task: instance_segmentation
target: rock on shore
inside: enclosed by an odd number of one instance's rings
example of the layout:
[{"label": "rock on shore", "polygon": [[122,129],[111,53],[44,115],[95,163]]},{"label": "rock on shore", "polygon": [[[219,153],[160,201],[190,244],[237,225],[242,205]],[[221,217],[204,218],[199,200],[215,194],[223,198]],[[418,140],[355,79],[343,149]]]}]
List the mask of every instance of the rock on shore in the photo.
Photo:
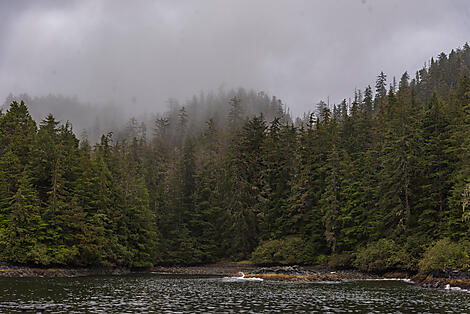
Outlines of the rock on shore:
[{"label": "rock on shore", "polygon": [[425,275],[416,275],[412,277],[413,281],[423,287],[432,288],[443,288],[448,285],[452,287],[458,287],[464,289],[470,289],[470,271],[435,271]]},{"label": "rock on shore", "polygon": [[341,281],[354,280],[375,279],[379,278],[377,276],[363,273],[351,270],[332,271],[324,268],[314,267],[285,266],[283,267],[265,267],[256,269],[248,272],[246,277],[257,277],[269,280],[284,281],[318,282],[323,281]]}]

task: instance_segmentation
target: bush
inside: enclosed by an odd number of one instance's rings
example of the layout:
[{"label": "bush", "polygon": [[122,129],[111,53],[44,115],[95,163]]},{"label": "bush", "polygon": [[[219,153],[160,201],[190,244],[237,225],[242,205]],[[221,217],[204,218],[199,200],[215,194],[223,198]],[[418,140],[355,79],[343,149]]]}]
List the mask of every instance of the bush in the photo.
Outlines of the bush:
[{"label": "bush", "polygon": [[395,241],[387,239],[383,239],[370,244],[365,248],[359,250],[356,254],[356,258],[353,264],[355,267],[362,271],[378,273],[394,270],[403,269],[409,269],[410,261],[410,257]]},{"label": "bush", "polygon": [[289,237],[284,239],[271,240],[264,242],[257,247],[254,251],[251,256],[251,261],[256,264],[303,264],[303,241],[298,237]]},{"label": "bush", "polygon": [[453,242],[447,237],[436,242],[426,250],[418,265],[420,273],[428,273],[436,270],[445,271],[450,269],[455,270],[468,270],[470,266],[470,261],[468,253],[469,249],[468,245]]},{"label": "bush", "polygon": [[421,235],[415,234],[407,237],[406,241],[403,245],[403,250],[410,256],[409,270],[416,272],[418,271],[418,264],[424,253],[428,244],[425,237]]},{"label": "bush", "polygon": [[325,254],[328,250],[324,246],[324,242],[323,244],[321,240],[314,237],[309,238],[305,237],[307,238],[303,238],[302,255],[302,264],[309,265],[320,265],[327,266],[329,260],[329,256]]},{"label": "bush", "polygon": [[313,259],[314,262],[308,262],[312,259],[309,259],[309,258],[304,261],[306,261],[305,264],[314,265],[318,265],[327,266],[329,263],[330,258],[327,255],[321,254],[313,258]]},{"label": "bush", "polygon": [[348,253],[344,253],[340,254],[333,254],[329,259],[328,263],[328,267],[336,269],[348,269],[352,267],[353,265],[354,256],[352,254]]}]

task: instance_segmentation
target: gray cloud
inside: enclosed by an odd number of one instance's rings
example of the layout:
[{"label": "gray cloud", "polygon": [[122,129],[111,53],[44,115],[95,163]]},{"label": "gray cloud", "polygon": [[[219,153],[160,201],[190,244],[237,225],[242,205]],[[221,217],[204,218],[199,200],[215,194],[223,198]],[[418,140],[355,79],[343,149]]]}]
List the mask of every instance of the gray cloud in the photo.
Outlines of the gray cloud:
[{"label": "gray cloud", "polygon": [[279,0],[245,1],[210,0],[206,1],[102,1],[94,0],[72,1],[0,1],[0,97],[5,97],[10,91],[16,93],[25,91],[33,95],[56,93],[78,96],[81,100],[104,103],[111,102],[136,109],[157,111],[165,109],[165,99],[175,97],[183,100],[200,91],[215,89],[221,86],[234,87],[242,86],[266,91],[281,98],[298,114],[311,109],[314,103],[329,96],[334,103],[351,95],[355,87],[362,88],[373,82],[378,72],[384,71],[390,76],[399,76],[406,70],[413,72],[431,57],[462,45],[469,40],[470,18],[470,3],[466,1],[347,0],[339,1],[283,1]]}]

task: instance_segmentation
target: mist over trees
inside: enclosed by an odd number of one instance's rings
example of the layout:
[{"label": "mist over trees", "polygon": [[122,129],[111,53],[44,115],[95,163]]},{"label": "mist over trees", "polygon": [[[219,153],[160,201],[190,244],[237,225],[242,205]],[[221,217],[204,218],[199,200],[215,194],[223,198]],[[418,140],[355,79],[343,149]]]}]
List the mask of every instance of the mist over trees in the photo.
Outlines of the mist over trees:
[{"label": "mist over trees", "polygon": [[[25,103],[32,117],[36,122],[40,122],[48,113],[53,113],[56,119],[64,123],[68,121],[73,126],[73,130],[79,139],[86,139],[93,144],[99,142],[102,134],[113,133],[116,140],[145,137],[150,139],[158,129],[167,133],[166,136],[177,137],[180,116],[182,112],[190,118],[185,123],[186,133],[199,133],[204,129],[206,121],[210,119],[220,125],[227,125],[234,122],[234,118],[239,124],[244,118],[262,114],[268,122],[275,116],[282,116],[285,122],[291,120],[289,110],[282,101],[263,92],[257,92],[240,88],[236,90],[225,90],[221,88],[215,92],[201,93],[182,103],[176,99],[171,98],[166,101],[167,108],[166,112],[144,113],[140,112],[128,113],[129,109],[122,109],[128,107],[132,108],[133,104],[115,104],[99,105],[81,102],[77,97],[68,97],[61,95],[52,95],[33,97],[26,93],[15,95],[9,94],[0,108],[6,111],[13,101]],[[238,111],[235,117],[230,116],[235,113],[235,106]],[[239,101],[234,107],[233,100]]]},{"label": "mist over trees", "polygon": [[[282,102],[263,93],[242,90],[197,95],[184,105],[170,99],[168,112],[138,119],[133,117],[123,126],[111,127],[95,142],[96,134],[91,132],[80,141],[68,123],[59,123],[53,115],[48,115],[37,125],[23,102],[12,102],[0,118],[0,260],[11,263],[49,265],[118,265],[144,267],[159,264],[196,264],[227,260],[250,260],[263,264],[328,264],[334,267],[353,267],[368,271],[433,269],[429,251],[450,249],[460,252],[447,266],[458,268],[468,267],[469,242],[468,195],[470,175],[470,48],[466,43],[463,48],[439,56],[412,76],[405,72],[399,80],[379,74],[374,86],[368,86],[336,105],[320,102],[314,112],[293,121]],[[51,105],[63,101],[73,107],[76,100],[49,95]],[[30,102],[48,103],[47,97]]]}]

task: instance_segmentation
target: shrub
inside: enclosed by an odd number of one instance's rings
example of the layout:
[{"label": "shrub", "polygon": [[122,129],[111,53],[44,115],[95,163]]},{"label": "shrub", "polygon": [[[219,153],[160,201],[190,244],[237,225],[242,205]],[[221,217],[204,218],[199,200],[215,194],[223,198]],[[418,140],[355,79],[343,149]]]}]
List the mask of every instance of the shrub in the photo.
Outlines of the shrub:
[{"label": "shrub", "polygon": [[352,267],[353,265],[353,261],[354,257],[352,254],[348,253],[343,253],[341,254],[333,254],[329,259],[328,263],[328,267],[336,269],[347,269]]},{"label": "shrub", "polygon": [[314,265],[312,264],[326,266],[329,264],[329,260],[330,260],[328,256],[323,254],[321,254],[313,258],[314,262],[308,262],[312,259],[307,259],[306,260],[305,264],[307,264]]},{"label": "shrub", "polygon": [[414,272],[418,271],[418,264],[424,253],[428,244],[425,237],[421,235],[415,234],[407,237],[406,241],[403,245],[403,250],[409,255],[410,259],[409,266],[409,270]]},{"label": "shrub", "polygon": [[470,266],[470,262],[468,252],[468,246],[453,242],[447,237],[436,242],[426,250],[418,265],[420,273],[428,273],[436,270],[445,271],[449,269],[456,270],[467,270]]},{"label": "shrub", "polygon": [[393,240],[385,239],[381,239],[378,241],[370,244],[365,248],[359,250],[356,254],[356,258],[353,265],[362,271],[379,273],[391,270],[404,269],[409,269],[410,258],[406,252],[397,244]]},{"label": "shrub", "polygon": [[254,251],[251,256],[252,262],[258,264],[303,264],[303,241],[298,237],[287,237],[289,238],[281,239],[271,240],[261,243]]}]

